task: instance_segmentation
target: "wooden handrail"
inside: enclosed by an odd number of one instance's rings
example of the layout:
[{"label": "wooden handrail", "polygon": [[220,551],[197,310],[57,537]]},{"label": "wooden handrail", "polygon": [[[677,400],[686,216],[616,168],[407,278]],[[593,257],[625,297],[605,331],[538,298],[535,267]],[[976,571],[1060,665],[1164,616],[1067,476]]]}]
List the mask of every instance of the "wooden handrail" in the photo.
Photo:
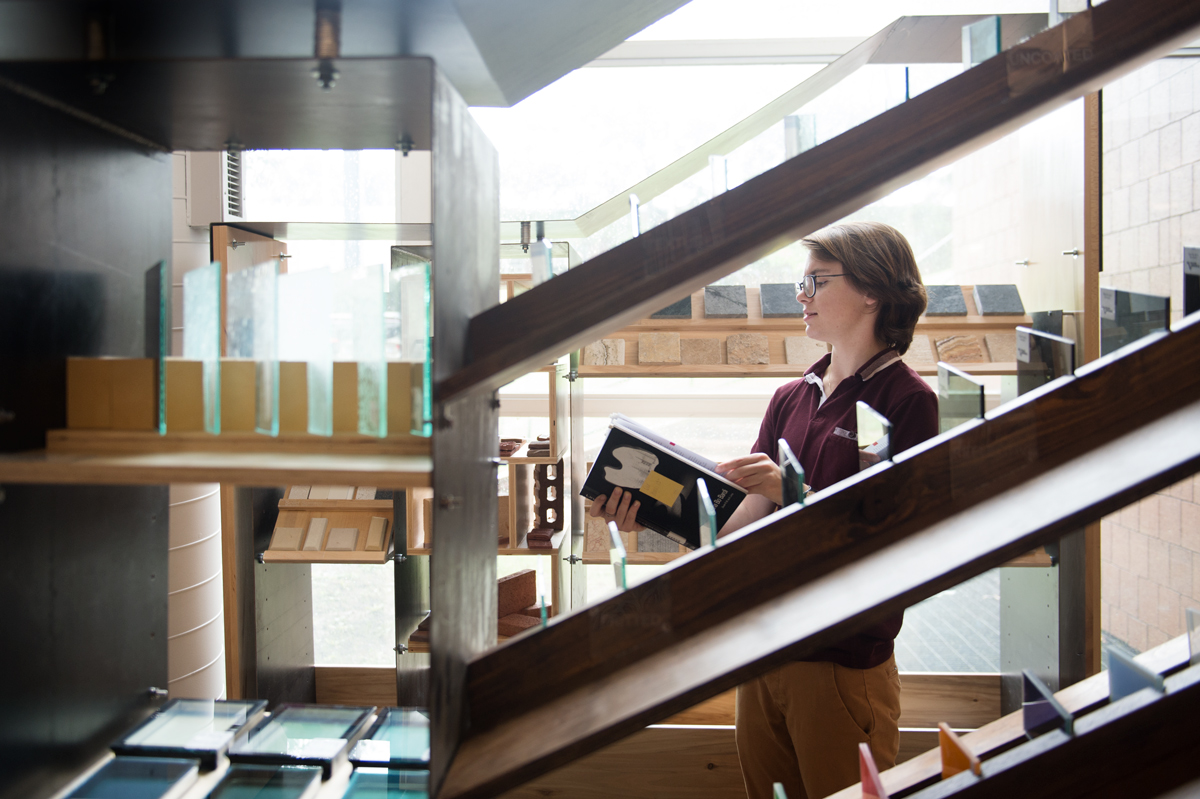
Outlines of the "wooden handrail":
[{"label": "wooden handrail", "polygon": [[983,419],[954,430],[830,489],[805,508],[786,509],[730,537],[713,552],[692,554],[627,592],[566,617],[543,631],[472,661],[467,682],[470,729],[450,768],[441,797],[488,796],[571,760],[789,660],[815,652],[887,616],[1200,469],[1200,313],[1171,333],[1151,337],[1018,399]]},{"label": "wooden handrail", "polygon": [[534,368],[641,319],[688,294],[1014,130],[1020,126],[1200,36],[1200,4],[1192,0],[1109,0],[844,133],[508,302],[485,311],[471,320],[466,365],[436,385],[439,398],[451,398],[474,388],[496,389]]}]

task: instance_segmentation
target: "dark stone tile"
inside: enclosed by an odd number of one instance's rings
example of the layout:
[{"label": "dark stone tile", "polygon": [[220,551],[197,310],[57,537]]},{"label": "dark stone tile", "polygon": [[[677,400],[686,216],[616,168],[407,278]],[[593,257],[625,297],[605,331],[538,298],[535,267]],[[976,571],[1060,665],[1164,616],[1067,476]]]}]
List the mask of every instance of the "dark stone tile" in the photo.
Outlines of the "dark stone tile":
[{"label": "dark stone tile", "polygon": [[705,317],[710,318],[747,318],[747,296],[745,286],[706,286],[705,291]]},{"label": "dark stone tile", "polygon": [[926,285],[926,289],[928,300],[928,304],[926,312],[926,316],[944,316],[967,315],[967,309],[961,286],[957,285]]},{"label": "dark stone tile", "polygon": [[975,303],[981,315],[1024,315],[1025,310],[1017,288],[1014,284],[1002,284],[998,285],[975,285],[974,290]]},{"label": "dark stone tile", "polygon": [[763,318],[798,318],[803,316],[804,310],[800,302],[796,299],[797,291],[794,283],[787,283],[783,284],[761,284],[760,294],[762,313]]},{"label": "dark stone tile", "polygon": [[651,315],[652,319],[690,319],[692,316],[692,300],[690,295],[677,302],[667,306]]}]

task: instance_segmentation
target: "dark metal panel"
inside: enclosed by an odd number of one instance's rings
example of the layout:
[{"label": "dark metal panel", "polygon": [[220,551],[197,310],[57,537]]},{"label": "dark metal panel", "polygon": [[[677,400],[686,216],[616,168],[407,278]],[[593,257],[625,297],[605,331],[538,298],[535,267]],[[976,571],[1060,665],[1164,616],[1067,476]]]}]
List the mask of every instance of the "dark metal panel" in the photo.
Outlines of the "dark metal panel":
[{"label": "dark metal panel", "polygon": [[254,563],[257,678],[257,698],[266,699],[273,706],[288,702],[316,702],[312,613],[311,565],[292,563],[278,564]]}]

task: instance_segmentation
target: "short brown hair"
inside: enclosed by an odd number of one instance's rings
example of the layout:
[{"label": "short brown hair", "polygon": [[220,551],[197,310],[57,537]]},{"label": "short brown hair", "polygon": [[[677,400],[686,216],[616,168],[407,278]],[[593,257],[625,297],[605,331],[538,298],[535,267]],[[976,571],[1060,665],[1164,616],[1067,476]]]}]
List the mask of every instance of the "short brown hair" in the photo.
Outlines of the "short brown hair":
[{"label": "short brown hair", "polygon": [[893,227],[879,222],[854,222],[833,225],[822,229],[801,240],[814,258],[821,261],[840,263],[848,279],[857,290],[880,303],[875,326],[876,337],[902,354],[910,347],[917,321],[927,307],[927,298],[911,246],[904,236]]}]

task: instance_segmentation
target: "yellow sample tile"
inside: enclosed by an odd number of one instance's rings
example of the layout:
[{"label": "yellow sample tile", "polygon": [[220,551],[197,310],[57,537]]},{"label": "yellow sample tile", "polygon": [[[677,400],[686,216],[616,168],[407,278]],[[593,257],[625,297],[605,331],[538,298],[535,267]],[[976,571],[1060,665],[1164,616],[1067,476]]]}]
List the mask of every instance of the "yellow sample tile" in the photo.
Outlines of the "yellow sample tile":
[{"label": "yellow sample tile", "polygon": [[411,434],[413,398],[412,394],[413,378],[413,370],[422,368],[420,364],[388,362],[387,369],[388,436]]},{"label": "yellow sample tile", "polygon": [[315,517],[310,519],[304,541],[303,546],[303,551],[318,551],[322,549],[324,542],[326,532],[328,528],[328,518],[322,517]]},{"label": "yellow sample tile", "polygon": [[308,428],[307,384],[307,364],[303,362],[279,362],[279,432],[284,433],[306,433]]},{"label": "yellow sample tile", "polygon": [[651,472],[640,488],[641,492],[647,495],[669,507],[673,505],[682,491],[682,485],[656,472]]},{"label": "yellow sample tile", "polygon": [[111,412],[111,430],[155,430],[157,420],[157,386],[155,361],[147,358],[132,359],[112,359],[109,363],[112,377]]},{"label": "yellow sample tile", "polygon": [[168,357],[166,362],[167,382],[167,432],[204,432],[203,379],[202,362]]},{"label": "yellow sample tile", "polygon": [[944,721],[939,724],[939,741],[942,764],[942,778],[946,779],[959,773],[969,770],[977,776],[982,776],[980,759],[967,748],[949,726]]},{"label": "yellow sample tile", "polygon": [[333,387],[332,408],[334,433],[358,433],[358,406],[357,363],[335,362],[333,366]]},{"label": "yellow sample tile", "polygon": [[67,427],[73,429],[111,429],[112,373],[104,359],[94,358],[67,358]]},{"label": "yellow sample tile", "polygon": [[253,432],[255,428],[255,362],[251,360],[235,359],[221,359],[221,432]]}]

